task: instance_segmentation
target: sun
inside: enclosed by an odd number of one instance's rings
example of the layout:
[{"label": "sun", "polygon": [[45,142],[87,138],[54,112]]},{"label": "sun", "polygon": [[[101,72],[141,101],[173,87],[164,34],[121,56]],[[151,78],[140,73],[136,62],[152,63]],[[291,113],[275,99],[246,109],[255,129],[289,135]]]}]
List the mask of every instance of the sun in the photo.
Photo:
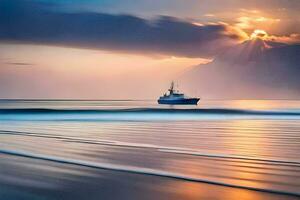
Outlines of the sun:
[{"label": "sun", "polygon": [[254,30],[253,32],[250,36],[250,38],[251,40],[260,39],[264,40],[267,39],[268,35],[266,31],[258,29]]}]

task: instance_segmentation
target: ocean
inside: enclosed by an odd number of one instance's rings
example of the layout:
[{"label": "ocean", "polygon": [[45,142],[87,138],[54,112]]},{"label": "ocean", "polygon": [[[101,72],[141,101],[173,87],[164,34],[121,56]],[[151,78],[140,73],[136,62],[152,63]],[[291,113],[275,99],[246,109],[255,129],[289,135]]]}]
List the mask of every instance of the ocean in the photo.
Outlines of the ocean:
[{"label": "ocean", "polygon": [[284,100],[201,100],[197,106],[178,106],[158,105],[155,101],[145,100],[0,100],[0,199],[129,199],[163,199],[208,200],[223,199],[233,200],[300,199],[300,101]]}]

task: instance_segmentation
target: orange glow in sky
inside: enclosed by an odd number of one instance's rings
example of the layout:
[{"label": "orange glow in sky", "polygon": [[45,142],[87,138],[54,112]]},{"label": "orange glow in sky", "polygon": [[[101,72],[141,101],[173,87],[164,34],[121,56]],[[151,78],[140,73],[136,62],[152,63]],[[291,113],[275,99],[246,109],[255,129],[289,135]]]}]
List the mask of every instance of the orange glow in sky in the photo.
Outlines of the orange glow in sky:
[{"label": "orange glow in sky", "polygon": [[250,39],[258,39],[256,38],[262,39],[266,39],[268,36],[267,32],[263,30],[257,29],[255,30],[253,30],[255,31],[251,34]]},{"label": "orange glow in sky", "polygon": [[[33,94],[28,93],[28,90],[35,94],[37,98],[48,98],[55,95],[58,98],[81,98],[85,97],[94,98],[122,98],[130,96],[137,98],[148,98],[159,95],[169,84],[172,79],[180,75],[183,71],[201,63],[205,63],[210,60],[199,58],[192,58],[168,56],[154,56],[105,51],[37,45],[4,44],[0,48],[0,58],[5,61],[1,64],[0,73],[0,77],[9,77],[6,79],[0,79],[3,83],[3,87],[9,83],[9,87],[7,92],[11,98],[15,98],[19,97],[26,98]],[[12,57],[14,62],[27,63],[26,65],[14,65],[10,64]]]}]

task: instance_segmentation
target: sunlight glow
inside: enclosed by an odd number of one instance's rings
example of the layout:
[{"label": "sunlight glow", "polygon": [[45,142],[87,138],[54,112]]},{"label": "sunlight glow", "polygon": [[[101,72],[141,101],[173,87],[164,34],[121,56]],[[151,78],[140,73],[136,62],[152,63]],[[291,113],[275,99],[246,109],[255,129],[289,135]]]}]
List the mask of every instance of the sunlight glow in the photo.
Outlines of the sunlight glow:
[{"label": "sunlight glow", "polygon": [[268,37],[268,35],[266,31],[258,29],[254,30],[255,31],[251,34],[250,38],[251,40],[255,39],[259,39],[257,38],[264,40]]}]

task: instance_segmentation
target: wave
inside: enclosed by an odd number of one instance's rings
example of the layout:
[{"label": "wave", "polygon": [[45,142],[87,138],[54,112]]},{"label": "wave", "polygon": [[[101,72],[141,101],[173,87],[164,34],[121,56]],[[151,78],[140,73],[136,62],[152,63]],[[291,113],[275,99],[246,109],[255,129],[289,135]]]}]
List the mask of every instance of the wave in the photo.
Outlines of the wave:
[{"label": "wave", "polygon": [[141,108],[119,109],[63,109],[59,109],[37,108],[17,108],[12,109],[8,108],[9,109],[0,109],[0,114],[118,114],[122,113],[126,114],[131,113],[135,114],[141,113],[141,114],[145,113],[152,114],[167,114],[171,113],[186,114],[220,114],[224,115],[228,114],[228,115],[232,114],[243,115],[281,115],[296,116],[300,116],[300,112],[288,111],[262,111],[254,110],[232,109],[224,109],[212,108],[190,109],[168,108]]},{"label": "wave", "polygon": [[71,159],[60,157],[54,156],[50,156],[39,154],[32,153],[21,151],[17,151],[2,149],[0,149],[0,154],[5,154],[7,155],[23,157],[33,159],[41,160],[59,163],[63,164],[67,164],[79,166],[92,168],[106,170],[136,174],[155,176],[165,178],[169,178],[186,181],[196,182],[217,185],[226,187],[230,187],[262,192],[293,196],[300,197],[300,193],[296,192],[287,191],[281,190],[277,190],[266,188],[253,187],[235,184],[228,183],[219,181],[214,181],[207,179],[203,179],[191,176],[188,176],[184,174],[176,173],[166,171],[147,168],[127,166],[121,165],[112,164],[98,163],[87,161],[80,160],[76,159]]},{"label": "wave", "polygon": [[86,122],[109,121],[163,121],[182,120],[207,120],[242,119],[300,119],[300,111],[263,111],[251,110],[229,109],[207,109],[203,108],[199,109],[189,109],[167,108],[141,108],[119,109],[57,109],[37,108],[21,109],[0,109],[0,120],[17,121],[60,121],[81,122],[86,121]]}]

